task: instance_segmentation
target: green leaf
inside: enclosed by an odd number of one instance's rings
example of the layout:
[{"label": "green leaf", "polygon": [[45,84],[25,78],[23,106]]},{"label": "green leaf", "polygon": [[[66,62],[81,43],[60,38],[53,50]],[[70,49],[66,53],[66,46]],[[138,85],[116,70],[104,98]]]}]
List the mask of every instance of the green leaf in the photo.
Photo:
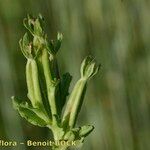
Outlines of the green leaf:
[{"label": "green leaf", "polygon": [[13,97],[12,98],[13,102],[13,106],[17,111],[18,109],[19,114],[29,122],[34,125],[36,125],[41,127],[45,127],[51,123],[49,121],[48,123],[48,118],[45,117],[43,113],[42,113],[40,109],[33,108],[30,106],[29,106],[27,102],[21,102]]},{"label": "green leaf", "polygon": [[75,128],[74,128],[70,130],[67,132],[66,133],[64,136],[64,140],[72,141],[76,141],[76,147],[79,147],[77,148],[81,147],[84,141],[85,137],[91,133],[93,131],[94,127],[90,125],[86,125],[81,127]]},{"label": "green leaf", "polygon": [[63,37],[62,33],[59,33],[58,31],[57,38],[55,45],[55,53],[57,53],[61,46],[62,41]]},{"label": "green leaf", "polygon": [[47,42],[47,47],[49,48],[47,48],[49,52],[50,53],[54,55],[56,55],[61,46],[62,41],[63,37],[63,35],[62,34],[58,32],[57,37],[57,38],[54,42],[54,40],[49,41],[51,42]]},{"label": "green leaf", "polygon": [[53,55],[54,54],[55,54],[54,41],[52,39],[49,43],[46,38],[45,40],[46,46],[48,53]]},{"label": "green leaf", "polygon": [[69,130],[64,136],[64,140],[73,141],[75,140],[75,135],[73,131]]},{"label": "green leaf", "polygon": [[61,87],[61,109],[62,109],[66,102],[66,99],[69,94],[69,88],[72,78],[72,77],[69,73],[65,73],[62,77],[60,85]]},{"label": "green leaf", "polygon": [[81,137],[85,137],[91,133],[94,129],[94,126],[90,125],[84,125],[86,126],[82,126],[79,131],[79,136]]}]

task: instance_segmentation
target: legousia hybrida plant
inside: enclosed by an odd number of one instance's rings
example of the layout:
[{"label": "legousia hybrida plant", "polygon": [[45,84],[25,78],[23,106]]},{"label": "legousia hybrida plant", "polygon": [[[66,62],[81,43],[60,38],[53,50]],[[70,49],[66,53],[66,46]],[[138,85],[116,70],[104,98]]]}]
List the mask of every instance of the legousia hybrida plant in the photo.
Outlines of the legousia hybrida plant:
[{"label": "legousia hybrida plant", "polygon": [[[37,18],[33,18],[29,14],[25,20],[24,18],[24,25],[29,32],[25,34],[19,42],[21,51],[27,60],[26,67],[26,80],[28,92],[27,96],[30,101],[21,101],[12,96],[14,109],[18,110],[20,115],[32,124],[42,127],[48,127],[52,132],[54,137],[54,141],[67,141],[67,143],[74,141],[76,147],[81,146],[86,136],[92,132],[94,128],[92,125],[85,125],[81,127],[76,127],[76,121],[82,105],[87,86],[87,82],[97,73],[99,69],[99,65],[97,66],[94,60],[91,56],[86,57],[82,62],[80,71],[81,75],[80,79],[76,83],[70,95],[69,92],[69,88],[72,77],[69,73],[65,73],[64,75],[60,76],[56,57],[57,53],[60,48],[63,36],[59,32],[57,35],[57,39],[54,41],[48,41],[47,36],[43,30],[43,19],[40,14]],[[53,144],[52,147],[53,150],[66,150],[71,147],[67,144],[61,145]],[[66,101],[68,95],[70,96]],[[29,37],[29,33],[31,34]],[[64,109],[64,111],[61,110]]]}]

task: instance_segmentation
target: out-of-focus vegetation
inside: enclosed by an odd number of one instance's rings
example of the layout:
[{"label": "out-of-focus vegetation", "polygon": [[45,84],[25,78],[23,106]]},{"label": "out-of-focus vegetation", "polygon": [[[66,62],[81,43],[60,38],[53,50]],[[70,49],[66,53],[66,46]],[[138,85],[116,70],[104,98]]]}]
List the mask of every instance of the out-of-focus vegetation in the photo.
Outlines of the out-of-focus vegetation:
[{"label": "out-of-focus vegetation", "polygon": [[[87,139],[82,149],[87,150],[146,150],[150,149],[150,95],[149,91],[150,87],[150,0],[144,0],[60,0],[0,0],[0,92],[0,139],[8,139],[12,140],[23,141],[27,139],[40,140],[50,139],[51,135],[48,130],[32,126],[19,116],[13,109],[10,97],[13,95],[19,95],[21,99],[26,97],[26,87],[24,70],[25,66],[25,60],[19,49],[18,41],[25,31],[22,24],[22,19],[29,13],[36,16],[39,12],[45,17],[46,23],[46,28],[49,38],[53,39],[58,31],[63,32],[64,38],[62,48],[59,54],[59,62],[62,73],[69,71],[74,75],[73,84],[79,77],[79,67],[82,59],[88,54],[93,54],[102,65],[101,73],[91,81],[83,107],[78,124],[86,123],[93,123],[95,126],[95,130]],[[22,146],[13,149],[30,149]],[[36,149],[45,149],[43,148],[33,148]]]}]

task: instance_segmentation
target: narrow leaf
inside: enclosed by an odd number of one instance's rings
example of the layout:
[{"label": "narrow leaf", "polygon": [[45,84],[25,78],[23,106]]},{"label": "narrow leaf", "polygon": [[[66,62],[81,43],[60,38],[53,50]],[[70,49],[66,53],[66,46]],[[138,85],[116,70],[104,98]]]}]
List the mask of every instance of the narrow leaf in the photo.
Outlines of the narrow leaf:
[{"label": "narrow leaf", "polygon": [[82,137],[86,137],[88,135],[94,130],[94,126],[90,125],[84,125],[86,126],[82,126],[79,132],[79,136]]},{"label": "narrow leaf", "polygon": [[[51,123],[47,122],[49,121],[45,119],[45,115],[44,117],[41,111],[40,113],[40,110],[37,110],[31,107],[26,103],[20,103],[19,100],[18,100],[13,97],[12,98],[13,102],[13,106],[17,111],[18,109],[19,114],[29,122],[34,125],[41,126],[41,127],[45,127],[49,124]],[[38,116],[36,112],[38,112],[39,115]],[[43,118],[41,117],[42,115],[43,117]]]},{"label": "narrow leaf", "polygon": [[62,109],[66,102],[66,99],[69,94],[69,88],[72,78],[72,77],[69,73],[65,73],[62,77],[60,85],[61,87],[61,109]]}]

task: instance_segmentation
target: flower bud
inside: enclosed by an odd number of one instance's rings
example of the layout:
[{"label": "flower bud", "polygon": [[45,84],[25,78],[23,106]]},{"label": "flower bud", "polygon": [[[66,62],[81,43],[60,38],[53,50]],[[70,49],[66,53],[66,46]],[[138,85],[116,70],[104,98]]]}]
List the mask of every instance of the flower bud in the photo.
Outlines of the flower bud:
[{"label": "flower bud", "polygon": [[99,70],[100,66],[100,65],[97,66],[95,62],[93,57],[89,56],[85,58],[82,63],[81,66],[80,73],[81,71],[81,77],[83,77],[89,79],[95,75],[95,73],[96,75]]}]

